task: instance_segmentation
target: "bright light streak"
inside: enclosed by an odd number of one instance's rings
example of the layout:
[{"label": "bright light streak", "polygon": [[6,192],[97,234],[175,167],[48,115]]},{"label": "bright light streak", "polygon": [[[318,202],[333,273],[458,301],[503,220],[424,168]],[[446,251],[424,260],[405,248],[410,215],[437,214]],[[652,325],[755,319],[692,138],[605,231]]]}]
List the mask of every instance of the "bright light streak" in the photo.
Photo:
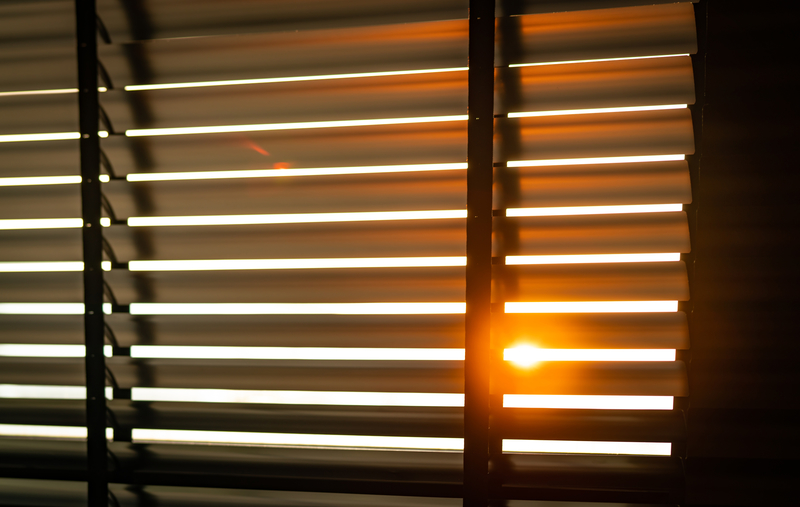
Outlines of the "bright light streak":
[{"label": "bright light streak", "polygon": [[680,253],[647,253],[645,254],[591,254],[569,255],[540,255],[518,256],[507,256],[505,262],[508,265],[539,265],[562,264],[605,263],[657,262],[680,261]]},{"label": "bright light streak", "polygon": [[578,165],[608,164],[629,163],[655,162],[666,161],[676,161],[685,160],[685,154],[668,154],[666,155],[632,156],[612,157],[592,157],[586,158],[552,159],[531,160],[517,161],[508,161],[507,167],[540,167],[555,166]]},{"label": "bright light streak", "polygon": [[418,303],[386,302],[384,303],[130,303],[130,315],[316,315],[395,315],[418,314],[465,314],[466,304],[455,302],[424,302]]},{"label": "bright light streak", "polygon": [[128,85],[123,88],[127,91],[157,90],[185,88],[264,84],[310,81],[355,78],[361,78],[438,73],[446,72],[467,71],[468,67],[459,67],[455,68],[428,69],[416,70],[372,72],[341,74],[267,78],[228,80],[174,83],[136,85]]},{"label": "bright light streak", "polygon": [[228,133],[306,129],[387,125],[464,121],[468,119],[468,115],[450,115],[446,116],[370,119],[331,121],[298,122],[271,124],[225,125],[210,126],[138,129],[126,130],[125,135],[129,137],[177,135],[219,133]]},{"label": "bright light streak", "polygon": [[675,361],[676,353],[675,349],[543,349],[526,345],[521,345],[504,350],[504,360],[512,362],[524,367],[540,362],[551,361]]},{"label": "bright light streak", "polygon": [[[83,262],[77,261],[49,262],[47,261],[37,261],[33,262],[0,262],[0,272],[76,272],[83,271],[84,267]],[[111,271],[111,261],[102,261],[101,265],[104,271]]]},{"label": "bright light streak", "polygon": [[590,301],[586,302],[576,301],[569,302],[505,302],[505,313],[630,313],[653,312],[676,312],[678,308],[678,301]]},{"label": "bright light streak", "polygon": [[398,449],[422,449],[459,451],[463,449],[463,438],[385,436],[304,434],[240,432],[222,431],[178,430],[141,429],[135,428],[131,431],[133,443],[157,443],[161,442],[258,446],[323,447]]},{"label": "bright light streak", "polygon": [[[0,437],[35,438],[86,440],[88,432],[86,427],[61,426],[29,425],[0,424]],[[106,428],[106,438],[113,441],[113,428]]]},{"label": "bright light streak", "polygon": [[176,216],[148,217],[129,217],[127,223],[130,227],[158,226],[197,226],[220,225],[288,224],[373,221],[388,220],[410,220],[466,218],[467,214],[466,210],[424,210],[419,211],[361,212],[325,213],[273,214],[249,215]]},{"label": "bright light streak", "polygon": [[[84,315],[84,303],[15,303],[0,303],[0,314],[15,315]],[[112,307],[111,303],[103,303],[103,310],[105,314],[112,314]]]},{"label": "bright light streak", "polygon": [[509,408],[573,409],[627,410],[672,410],[674,397],[670,396],[626,396],[604,395],[527,395],[505,394],[503,398],[503,406]]},{"label": "bright light streak", "polygon": [[542,66],[557,65],[581,63],[592,63],[603,62],[618,61],[635,60],[676,57],[687,56],[691,56],[688,54],[671,54],[667,55],[657,55],[643,56],[623,57],[596,59],[576,60],[532,63],[514,64],[509,65],[509,67],[521,67]]},{"label": "bright light streak", "polygon": [[[85,345],[43,344],[0,344],[0,357],[39,357],[54,358],[85,357]],[[112,357],[112,346],[108,345],[104,346],[104,357]]]},{"label": "bright light streak", "polygon": [[77,261],[66,261],[64,262],[0,262],[0,272],[70,272],[83,271],[83,262]]},{"label": "bright light streak", "polygon": [[131,182],[148,181],[171,181],[217,179],[289,177],[335,175],[417,172],[447,170],[464,170],[468,167],[466,163],[441,163],[439,164],[418,164],[374,166],[312,168],[297,168],[258,170],[206,171],[194,172],[150,173],[136,173],[127,175],[126,179]]},{"label": "bright light streak", "polygon": [[[464,349],[454,348],[361,348],[339,347],[237,347],[215,346],[166,346],[132,345],[130,353],[131,357],[138,358],[203,359],[275,360],[332,360],[355,361],[362,360],[381,361],[464,361]],[[0,356],[4,350],[0,345]]]},{"label": "bright light streak", "polygon": [[509,113],[508,118],[540,117],[592,114],[632,112],[664,110],[684,109],[689,106],[686,104],[673,104],[669,105],[634,106],[620,107],[598,108],[563,110],[535,111]]},{"label": "bright light streak", "polygon": [[317,391],[280,391],[258,390],[200,389],[170,388],[155,388],[133,387],[130,398],[135,401],[191,402],[208,403],[237,403],[260,404],[298,405],[369,406],[445,407],[463,407],[465,395],[457,393],[369,392]]},{"label": "bright light streak", "polygon": [[610,214],[644,213],[663,212],[671,212],[682,211],[682,204],[678,203],[670,204],[628,205],[592,206],[552,207],[524,208],[508,208],[506,214],[509,217],[527,217],[591,215]]},{"label": "bright light streak", "polygon": [[0,230],[15,230],[38,229],[78,228],[83,227],[83,221],[79,218],[54,218],[50,219],[4,219],[0,220]]},{"label": "bright light streak", "polygon": [[[10,91],[0,92],[0,97],[17,96],[49,95],[78,93],[78,88],[69,88],[67,89],[50,89],[34,90]],[[106,92],[108,88],[104,87],[98,87],[98,92]]]},{"label": "bright light streak", "polygon": [[[26,177],[12,177],[0,178],[0,187],[7,186],[32,186],[49,185],[72,184],[79,184],[82,180],[81,176],[75,175],[70,175],[66,176],[48,176]],[[110,177],[102,173],[98,179],[102,182],[106,182],[110,181]]]},{"label": "bright light streak", "polygon": [[587,441],[539,440],[524,440],[504,439],[502,447],[503,452],[563,454],[614,454],[637,455],[667,456],[671,455],[671,443],[649,442],[621,442]]},{"label": "bright light streak", "polygon": [[[357,268],[402,267],[433,267],[466,266],[466,257],[460,256],[452,257],[405,257],[383,258],[338,258],[316,259],[231,259],[209,260],[172,260],[150,261],[130,261],[127,268],[131,271],[188,271],[211,270],[267,270],[302,269]],[[0,271],[2,271],[2,263],[0,263]]]},{"label": "bright light streak", "polygon": [[12,177],[0,178],[0,187],[5,186],[17,186],[40,185],[76,184],[81,182],[81,176],[74,175],[70,176],[50,176],[28,177]]},{"label": "bright light streak", "polygon": [[0,143],[9,142],[45,141],[62,140],[74,140],[80,138],[80,132],[61,132],[59,133],[42,133],[20,134],[12,134],[0,135]]},{"label": "bright light streak", "polygon": [[[86,397],[86,387],[82,386],[63,386],[41,385],[0,384],[0,399],[50,399],[73,400],[84,400]],[[107,399],[113,399],[113,389],[110,387],[105,387],[105,394]]]}]

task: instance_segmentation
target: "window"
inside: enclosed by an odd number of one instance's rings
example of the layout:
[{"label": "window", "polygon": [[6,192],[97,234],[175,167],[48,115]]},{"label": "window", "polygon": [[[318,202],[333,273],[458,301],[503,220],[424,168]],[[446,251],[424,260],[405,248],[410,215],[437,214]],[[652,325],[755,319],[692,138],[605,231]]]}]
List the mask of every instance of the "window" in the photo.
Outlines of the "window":
[{"label": "window", "polygon": [[[316,505],[454,505],[482,501],[476,491],[498,500],[552,500],[660,503],[673,501],[680,490],[684,419],[672,402],[687,395],[685,366],[675,356],[689,347],[686,319],[679,306],[690,297],[682,254],[689,252],[689,229],[682,205],[692,202],[686,156],[695,150],[689,106],[695,101],[690,54],[696,51],[693,4],[613,1],[503,4],[497,23],[493,122],[468,120],[468,104],[490,106],[491,93],[480,93],[479,54],[467,51],[491,41],[464,2],[226,2],[98,2],[99,135],[78,125],[92,124],[91,95],[78,92],[75,68],[94,70],[96,62],[77,56],[72,2],[8,3],[0,22],[9,36],[0,93],[3,117],[0,235],[3,342],[0,346],[0,476],[6,498],[64,505],[108,490],[119,505],[160,504],[248,505],[248,501]],[[469,228],[475,196],[488,206],[484,230]],[[87,182],[87,168],[100,166],[100,182]],[[482,166],[467,151],[482,142],[494,150],[478,149]],[[94,338],[85,361],[84,322]],[[476,170],[495,185],[474,186]],[[469,314],[477,300],[485,301],[485,314]],[[85,158],[97,141],[96,160]]]}]

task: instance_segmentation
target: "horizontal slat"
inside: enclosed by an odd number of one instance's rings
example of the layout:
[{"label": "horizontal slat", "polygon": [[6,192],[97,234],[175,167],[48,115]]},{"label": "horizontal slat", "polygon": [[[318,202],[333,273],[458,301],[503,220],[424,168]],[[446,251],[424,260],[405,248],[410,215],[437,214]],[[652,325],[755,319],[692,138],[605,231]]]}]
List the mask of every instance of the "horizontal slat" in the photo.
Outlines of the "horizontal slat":
[{"label": "horizontal slat", "polygon": [[[11,134],[21,134],[51,132],[78,132],[78,98],[77,93],[64,94],[4,97],[0,94],[0,104],[5,112],[0,119],[0,135]],[[9,69],[13,64],[9,64],[3,68]]]},{"label": "horizontal slat", "polygon": [[424,220],[305,224],[199,227],[140,228],[112,227],[104,231],[120,260],[149,258],[162,259],[191,259],[201,255],[206,258],[292,258],[438,256],[464,255],[465,225],[463,220]]},{"label": "horizontal slat", "polygon": [[462,408],[388,407],[262,406],[232,405],[210,405],[187,403],[151,403],[146,416],[125,401],[119,400],[109,404],[121,426],[126,427],[164,429],[185,429],[189,430],[327,434],[338,435],[371,435],[463,438]]},{"label": "horizontal slat", "polygon": [[82,344],[84,339],[83,315],[0,315],[0,328],[4,333],[0,340],[4,343],[60,344]]},{"label": "horizontal slat", "polygon": [[597,114],[521,118],[507,121],[518,124],[521,140],[521,147],[518,156],[520,160],[530,160],[677,154],[690,154],[694,152],[694,144],[691,115],[688,109]]},{"label": "horizontal slat", "polygon": [[[74,184],[70,185],[43,185],[21,186],[0,186],[0,219],[8,219],[80,217],[81,208],[80,193],[80,185]],[[0,172],[0,177],[5,176]]]},{"label": "horizontal slat", "polygon": [[[138,216],[145,214],[176,216],[180,215],[326,213],[357,211],[380,211],[454,209],[464,208],[466,204],[466,170],[447,170],[375,174],[323,176],[305,176],[219,180],[136,183],[113,181],[103,187],[119,217]],[[151,209],[142,209],[143,196],[152,204]]]},{"label": "horizontal slat", "polygon": [[239,271],[155,272],[145,275],[150,287],[147,301],[138,299],[140,276],[130,276],[123,272],[109,272],[105,277],[114,290],[115,295],[120,302],[172,302],[189,303],[212,302],[229,303],[250,302],[259,303],[302,302],[306,303],[349,302],[395,302],[436,301],[453,302],[464,301],[464,267],[434,267],[430,268],[393,268],[273,270]]},{"label": "horizontal slat", "polygon": [[685,266],[683,262],[678,262],[560,265],[506,266],[505,271],[513,282],[507,283],[505,301],[592,301],[685,300],[689,299],[689,285]]},{"label": "horizontal slat", "polygon": [[[347,505],[363,505],[393,507],[457,507],[462,500],[453,498],[431,498],[416,496],[367,495],[300,491],[257,491],[242,489],[197,487],[147,486],[145,495],[148,500],[164,507],[250,507],[254,506],[279,507],[293,504],[320,507],[335,507]],[[53,507],[82,507],[86,505],[87,486],[85,482],[26,479],[0,479],[0,506],[15,506],[31,504]],[[108,487],[122,507],[135,506],[143,496],[142,491],[125,484],[112,484]]]},{"label": "horizontal slat", "polygon": [[463,348],[464,338],[464,320],[462,315],[410,315],[396,316],[296,315],[224,316],[204,316],[200,319],[196,316],[154,316],[146,318],[116,314],[106,317],[122,347],[137,344],[172,345],[306,347],[428,347]]},{"label": "horizontal slat", "polygon": [[[151,445],[148,458],[137,471],[144,473],[163,473],[180,470],[190,473],[212,473],[216,475],[223,471],[227,474],[260,475],[283,477],[301,477],[356,478],[361,480],[400,479],[410,480],[416,475],[418,479],[427,481],[460,480],[461,453],[426,453],[314,449],[289,449],[225,448],[202,446]],[[134,464],[135,454],[129,451],[118,455],[123,473]],[[405,472],[398,477],[398,471]],[[117,454],[115,445],[112,450]]]},{"label": "horizontal slat", "polygon": [[0,475],[7,477],[36,477],[69,480],[85,480],[86,460],[86,443],[79,441],[61,441],[0,438]]},{"label": "horizontal slat", "polygon": [[[42,39],[35,39],[17,43],[13,45],[3,44],[0,59],[0,66],[8,70],[0,74],[0,92],[14,92],[18,91],[75,89],[77,80],[76,49],[75,40],[57,41],[50,43],[41,43]],[[72,20],[65,23],[62,19],[59,23],[64,28],[71,28]],[[1,14],[0,20],[5,21]],[[1,95],[0,100],[6,100]],[[70,11],[74,8],[70,5]],[[2,28],[0,33],[4,33]],[[47,68],[47,72],[42,71]]]},{"label": "horizontal slat", "polygon": [[33,400],[1,399],[0,404],[0,424],[81,426],[85,426],[85,400]]},{"label": "horizontal slat", "polygon": [[40,229],[38,230],[14,230],[0,231],[0,261],[66,261],[82,259],[81,229]]},{"label": "horizontal slat", "polygon": [[492,336],[500,348],[504,348],[520,341],[533,341],[539,348],[626,348],[683,349],[688,348],[689,341],[687,318],[683,312],[654,314],[568,314],[564,315],[552,314],[502,314]]},{"label": "horizontal slat", "polygon": [[[283,83],[243,86],[229,86],[149,91],[110,91],[102,94],[101,101],[117,132],[133,128],[156,128],[207,125],[282,123],[308,121],[334,121],[358,119],[454,115],[466,112],[467,92],[466,71],[456,72]],[[152,113],[145,123],[135,108],[137,104],[145,104]]]},{"label": "horizontal slat", "polygon": [[81,272],[63,272],[61,273],[0,273],[0,285],[2,289],[0,293],[0,301],[7,302],[83,302],[83,278]]},{"label": "horizontal slat", "polygon": [[522,31],[522,54],[518,60],[510,63],[522,63],[564,61],[654,55],[670,55],[696,52],[696,33],[692,3],[673,4],[640,6],[612,9],[602,9],[550,14],[527,15],[521,17]]},{"label": "horizontal slat", "polygon": [[76,175],[80,173],[79,145],[77,140],[61,140],[57,141],[26,142],[14,143],[0,143],[0,176],[5,177]]},{"label": "horizontal slat", "polygon": [[[576,500],[581,490],[585,491],[582,499],[601,498],[607,501],[618,501],[626,503],[633,498],[624,494],[637,495],[645,504],[659,501],[658,496],[645,499],[645,492],[662,492],[661,502],[668,503],[673,497],[667,493],[677,492],[682,472],[678,458],[617,456],[576,456],[530,455],[516,454],[503,456],[509,466],[503,485],[518,491],[508,492],[511,498],[526,498],[524,490],[538,490],[537,498],[543,497],[555,500]],[[612,493],[617,493],[616,499]]]},{"label": "horizontal slat", "polygon": [[671,213],[653,213],[560,217],[536,217],[513,219],[512,224],[519,224],[519,251],[507,251],[507,255],[578,254],[667,252],[686,252],[690,250],[688,225],[684,211]]},{"label": "horizontal slat", "polygon": [[[521,3],[520,12],[524,14],[576,11],[582,10],[634,6],[646,4],[649,5],[674,3],[674,0],[648,0],[644,1],[640,0],[525,0]],[[695,3],[699,0],[691,0]],[[519,14],[515,12],[512,14]]]},{"label": "horizontal slat", "polygon": [[[257,361],[171,360],[134,360],[117,357],[106,359],[120,387],[127,388],[141,386],[179,388],[275,390],[303,391],[394,392],[444,392],[457,393],[463,391],[463,375],[460,362],[412,361],[392,362],[366,361]],[[65,385],[80,386],[85,382],[82,358],[52,359],[0,358],[0,365],[3,369],[2,383],[29,385]]]},{"label": "horizontal slat", "polygon": [[87,504],[87,486],[86,482],[60,480],[12,479],[0,478],[0,505],[6,506],[29,505],[47,505],[53,507],[79,507]]},{"label": "horizontal slat", "polygon": [[0,383],[9,384],[56,386],[78,386],[85,385],[85,373],[83,363],[83,358],[55,359],[49,358],[13,358],[1,357],[0,362]]},{"label": "horizontal slat", "polygon": [[499,387],[502,392],[510,394],[557,394],[687,396],[687,382],[685,365],[681,362],[584,362],[564,363],[560,362],[542,363],[531,368],[521,368],[503,362],[503,368],[498,377]]},{"label": "horizontal slat", "polygon": [[514,111],[539,111],[680,104],[693,104],[695,100],[694,83],[691,60],[688,56],[675,57],[523,67],[514,71],[521,85],[522,101]]},{"label": "horizontal slat", "polygon": [[365,361],[260,361],[256,362],[238,361],[225,361],[223,365],[219,361],[207,360],[148,360],[144,371],[125,358],[113,358],[108,361],[121,387],[131,387],[139,385],[142,381],[139,375],[146,374],[153,387],[319,391],[430,392],[444,392],[457,393],[463,391],[463,374],[460,362],[412,361],[393,362]]},{"label": "horizontal slat", "polygon": [[367,0],[352,0],[342,4],[305,0],[288,3],[262,2],[256,3],[246,0],[235,0],[228,2],[224,8],[212,0],[201,1],[179,0],[150,2],[144,6],[124,8],[112,0],[99,1],[98,10],[113,38],[123,40],[131,38],[141,40],[157,38],[189,37],[258,32],[287,31],[292,32],[312,29],[352,27],[397,23],[460,18],[467,16],[467,8],[461,0],[444,0],[426,1],[420,0],[383,2],[376,4]]},{"label": "horizontal slat", "polygon": [[[365,490],[378,494],[392,492],[403,494],[419,483],[447,486],[452,485],[450,495],[457,496],[461,478],[462,453],[376,451],[317,449],[296,449],[174,445],[164,444],[148,445],[146,455],[123,441],[109,445],[119,467],[109,476],[110,482],[143,483],[150,485],[176,485],[197,484],[199,479],[207,487],[244,487],[250,489],[279,489],[291,483],[291,489],[318,491]],[[0,439],[0,468],[6,476],[56,478],[77,480],[85,476],[85,443]],[[380,480],[382,488],[372,491],[368,485]]]},{"label": "horizontal slat", "polygon": [[[467,66],[467,22],[459,20],[356,28],[256,34],[231,37],[198,37],[140,43],[103,45],[98,48],[100,58],[112,78],[115,87],[121,88],[128,85],[155,84],[332,75],[371,72],[462,67]],[[200,53],[204,58],[195,58]]]},{"label": "horizontal slat", "polygon": [[[301,406],[177,403],[154,402],[149,404],[145,414],[135,404],[125,400],[109,401],[109,408],[114,414],[114,419],[120,428],[139,428],[286,433],[444,437],[463,438],[462,408],[426,407],[391,407]],[[85,424],[85,402],[78,400],[0,400],[0,424],[15,424],[80,426]]]},{"label": "horizontal slat", "polygon": [[686,439],[683,413],[674,411],[641,411],[627,410],[623,411],[601,410],[513,409],[505,408],[497,418],[497,431],[502,438],[514,439],[612,441],[659,442],[673,442]]},{"label": "horizontal slat", "polygon": [[363,127],[348,127],[231,134],[215,134],[136,138],[113,136],[103,140],[101,144],[119,174],[134,172],[157,172],[213,170],[290,168],[341,167],[378,165],[463,162],[466,158],[466,122],[451,122]]},{"label": "horizontal slat", "polygon": [[508,207],[587,206],[610,205],[676,203],[691,203],[691,194],[688,164],[683,161],[641,163],[585,165],[550,167],[534,167],[501,169],[519,182],[520,196],[507,203]]},{"label": "horizontal slat", "polygon": [[36,2],[14,1],[4,2],[0,9],[0,44],[13,44],[22,41],[32,41],[49,42],[56,41],[68,43],[73,42],[73,29],[72,22],[74,18],[73,5],[67,0],[47,0]]}]

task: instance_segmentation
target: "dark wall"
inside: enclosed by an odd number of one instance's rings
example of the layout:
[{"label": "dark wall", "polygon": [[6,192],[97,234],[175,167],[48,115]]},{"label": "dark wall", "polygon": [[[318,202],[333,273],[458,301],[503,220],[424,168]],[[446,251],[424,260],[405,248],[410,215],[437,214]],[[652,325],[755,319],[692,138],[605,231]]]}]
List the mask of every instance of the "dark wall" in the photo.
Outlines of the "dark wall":
[{"label": "dark wall", "polygon": [[701,37],[701,54],[695,62],[699,78],[697,121],[701,122],[697,155],[693,161],[695,198],[692,212],[694,265],[692,271],[690,394],[688,416],[687,505],[792,505],[800,469],[798,458],[800,447],[800,343],[798,299],[797,216],[799,159],[796,127],[799,95],[796,47],[791,40],[797,34],[796,15],[776,2],[709,0],[698,5],[698,26]]}]

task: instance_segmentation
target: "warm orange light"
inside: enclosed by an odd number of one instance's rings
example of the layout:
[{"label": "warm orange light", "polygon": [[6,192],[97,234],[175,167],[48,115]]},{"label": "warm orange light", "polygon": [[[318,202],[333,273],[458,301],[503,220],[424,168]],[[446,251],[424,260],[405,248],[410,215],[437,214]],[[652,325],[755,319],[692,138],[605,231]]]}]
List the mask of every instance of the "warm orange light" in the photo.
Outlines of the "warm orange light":
[{"label": "warm orange light", "polygon": [[520,367],[528,368],[533,366],[541,360],[539,356],[540,349],[530,345],[519,345],[514,347],[504,350],[504,359],[511,362]]}]

